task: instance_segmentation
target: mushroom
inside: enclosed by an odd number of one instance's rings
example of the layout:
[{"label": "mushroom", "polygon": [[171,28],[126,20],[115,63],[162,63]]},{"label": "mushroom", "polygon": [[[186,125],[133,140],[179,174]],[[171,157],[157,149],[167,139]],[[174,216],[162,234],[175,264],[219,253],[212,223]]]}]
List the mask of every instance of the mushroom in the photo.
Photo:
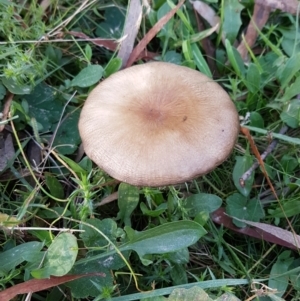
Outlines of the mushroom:
[{"label": "mushroom", "polygon": [[93,89],[86,100],[81,113],[79,123],[79,130],[83,143],[84,149],[88,157],[115,179],[134,185],[155,187],[182,183],[209,172],[224,161],[230,154],[235,144],[239,130],[239,120],[236,108],[226,92],[216,83],[211,79],[197,71],[185,67],[163,62],[154,62],[131,67],[118,72],[106,79]]}]

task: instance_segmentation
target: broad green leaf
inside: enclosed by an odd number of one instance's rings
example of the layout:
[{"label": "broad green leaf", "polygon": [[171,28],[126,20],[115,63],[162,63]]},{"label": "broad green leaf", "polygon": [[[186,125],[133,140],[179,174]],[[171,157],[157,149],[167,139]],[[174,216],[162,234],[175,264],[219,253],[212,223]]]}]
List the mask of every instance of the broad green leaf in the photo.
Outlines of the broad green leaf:
[{"label": "broad green leaf", "polygon": [[195,217],[198,213],[203,212],[211,213],[212,212],[216,210],[220,207],[222,203],[222,199],[216,195],[203,193],[199,193],[199,194],[190,195],[186,200],[184,204],[185,209],[188,211],[188,215],[191,217]]},{"label": "broad green leaf", "polygon": [[122,250],[134,250],[142,257],[147,254],[161,254],[166,253],[173,252],[178,250],[189,246],[197,242],[202,236],[206,234],[204,228],[197,223],[190,221],[178,221],[174,222],[170,222],[142,232],[135,231],[128,227],[125,227],[125,230],[129,237],[129,242],[119,248]]},{"label": "broad green leaf", "polygon": [[221,296],[214,300],[215,301],[241,301],[240,299],[235,296],[231,293],[224,293],[226,294],[222,294]]},{"label": "broad green leaf", "polygon": [[118,193],[118,203],[119,211],[116,219],[120,219],[122,223],[123,223],[127,226],[131,226],[131,222],[130,217],[132,213],[137,206],[139,201],[139,189],[135,186],[130,185],[125,183],[121,183],[119,186]]},{"label": "broad green leaf", "polygon": [[182,61],[182,54],[172,50],[171,51],[167,51],[164,56],[163,60],[166,62],[170,62],[171,63],[181,65]]},{"label": "broad green leaf", "polygon": [[[94,272],[103,273],[103,276],[94,276],[85,278],[80,281],[76,280],[66,284],[71,289],[73,297],[80,298],[85,298],[89,296],[98,296],[107,287],[111,287],[114,285],[111,270],[117,270],[125,266],[123,259],[115,252],[107,252],[107,250],[111,250],[112,248],[104,237],[92,228],[87,225],[83,225],[82,228],[85,232],[79,235],[84,243],[85,247],[92,248],[84,262],[81,263],[80,260],[76,263],[71,272],[73,274],[92,273]],[[102,232],[114,243],[120,238],[119,236],[124,233],[117,228],[116,222],[111,219],[105,219],[101,220],[97,219],[91,219],[86,221],[86,223],[91,224]],[[124,252],[123,254],[127,260],[130,252]]]},{"label": "broad green leaf", "polygon": [[194,287],[189,289],[182,288],[178,288],[174,289],[170,296],[169,296],[167,300],[170,301],[192,301],[190,300],[197,301],[213,301],[204,290],[198,287]]},{"label": "broad green leaf", "polygon": [[[264,212],[262,207],[260,201],[255,199],[249,200],[244,196],[238,193],[234,193],[226,199],[226,213],[232,217],[236,217],[240,219],[256,222],[257,222],[262,218],[264,217]],[[233,223],[238,227],[244,227],[247,225],[243,222],[239,221],[235,219],[233,219]]]},{"label": "broad green leaf", "polygon": [[173,285],[180,285],[188,283],[186,267],[182,265],[177,264],[173,264],[171,269],[170,274],[172,281]]},{"label": "broad green leaf", "polygon": [[107,7],[105,10],[104,17],[105,21],[100,23],[96,29],[96,33],[97,37],[113,39],[113,38],[117,39],[121,38],[122,33],[126,14],[126,11],[119,6],[113,6],[111,7]]},{"label": "broad green leaf", "polygon": [[299,164],[297,158],[294,157],[288,154],[284,154],[281,159],[280,162],[281,165],[285,173],[290,173],[294,171],[297,167]]},{"label": "broad green leaf", "polygon": [[291,85],[286,88],[283,96],[278,100],[282,102],[287,102],[291,100],[292,100],[293,96],[294,97],[300,93],[300,76],[298,76],[295,81]]},{"label": "broad green leaf", "polygon": [[260,128],[264,128],[264,120],[261,115],[257,112],[251,112],[250,115],[250,125],[256,127]]},{"label": "broad green leaf", "polygon": [[[275,295],[279,297],[283,296],[288,286],[289,282],[289,277],[288,275],[282,276],[278,276],[283,274],[289,270],[289,267],[292,263],[294,259],[293,257],[290,257],[291,253],[290,251],[284,251],[284,252],[280,254],[271,269],[270,276],[269,275],[270,279],[267,285],[273,289],[277,289],[278,292]],[[271,278],[276,277],[273,279]]]},{"label": "broad green leaf", "polygon": [[190,259],[189,255],[189,251],[187,247],[185,248],[183,248],[175,252],[172,252],[166,255],[167,260],[168,260],[172,263],[180,264],[183,265],[188,263]]},{"label": "broad green leaf", "polygon": [[[157,37],[162,37],[171,38],[174,40],[176,40],[177,39],[175,33],[173,29],[174,22],[174,18],[171,18],[163,27],[159,33],[158,33]],[[159,9],[157,13],[157,20],[159,20],[167,14],[171,9],[171,8],[167,2],[165,2]]]},{"label": "broad green leaf", "polygon": [[274,210],[269,210],[269,213],[272,217],[277,218],[282,218],[296,216],[294,215],[300,214],[300,200],[294,199],[296,200],[289,200],[286,202],[285,202],[279,207]]},{"label": "broad green leaf", "polygon": [[[86,223],[90,224],[98,229],[109,238],[112,242],[116,242],[116,241],[118,237],[118,230],[117,225],[115,221],[111,219],[105,219],[101,220],[94,218],[96,219],[90,219],[86,220]],[[80,234],[80,238],[82,239],[85,246],[86,247],[97,247],[102,248],[108,245],[108,241],[98,232],[94,229],[90,227],[87,225],[82,225],[82,229],[86,232]]]},{"label": "broad green leaf", "polygon": [[287,60],[285,66],[276,73],[278,74],[276,74],[281,84],[281,89],[283,89],[289,84],[291,80],[296,74],[300,69],[300,53],[297,53]]},{"label": "broad green leaf", "polygon": [[256,93],[260,90],[260,86],[261,76],[257,66],[255,64],[251,63],[248,68],[247,74],[246,78],[245,83],[250,92],[255,93]]},{"label": "broad green leaf", "polygon": [[282,34],[282,41],[281,45],[286,54],[291,57],[292,56],[296,53],[300,53],[300,46],[299,42],[300,34],[300,29],[296,26],[293,25],[288,28],[285,27],[279,28],[279,30]]},{"label": "broad green leaf", "polygon": [[105,287],[111,287],[115,284],[113,282],[114,280],[110,268],[105,266],[105,261],[109,262],[114,262],[116,257],[120,257],[116,254],[111,256],[110,255],[110,259],[107,261],[107,259],[103,260],[91,261],[81,265],[75,266],[71,271],[72,274],[80,274],[97,273],[101,273],[101,275],[86,277],[66,283],[65,285],[70,288],[73,297],[77,299],[81,298],[94,297],[99,296],[102,292]]},{"label": "broad green leaf", "polygon": [[4,99],[4,98],[6,94],[6,90],[4,86],[4,85],[1,84],[1,81],[0,83],[0,100]]},{"label": "broad green leaf", "polygon": [[64,196],[64,190],[61,184],[54,175],[48,172],[45,172],[44,174],[45,176],[46,184],[50,192],[50,194],[57,198],[61,198],[61,200]]},{"label": "broad green leaf", "polygon": [[85,46],[85,55],[89,62],[91,61],[92,57],[92,50],[91,46],[87,43]]},{"label": "broad green leaf", "polygon": [[56,91],[46,84],[42,83],[35,87],[35,89],[28,95],[23,96],[28,103],[28,113],[29,117],[34,117],[38,123],[43,126],[43,131],[49,131],[52,125],[57,123],[60,118],[63,109],[63,105],[61,101],[56,97]]},{"label": "broad green leaf", "polygon": [[[50,231],[40,230],[29,230],[28,232],[33,236],[40,240],[40,241],[44,243],[45,246],[49,247],[51,245],[52,241],[52,233],[48,232]],[[59,216],[57,215],[53,218],[57,218]],[[42,216],[40,215],[38,216],[42,218]],[[41,261],[42,263],[42,260]],[[40,265],[40,262],[39,263]]]},{"label": "broad green leaf", "polygon": [[116,72],[121,68],[122,64],[122,59],[118,58],[114,58],[110,60],[105,69],[105,77],[108,77]]},{"label": "broad green leaf", "polygon": [[[59,124],[53,143],[53,145],[59,153],[64,155],[69,154],[73,154],[76,150],[81,141],[79,134],[78,128],[78,124],[80,112],[73,107],[69,106],[67,114],[62,123]],[[52,131],[54,132],[58,124],[52,126]]]},{"label": "broad green leaf", "polygon": [[72,86],[76,86],[84,88],[85,87],[89,87],[97,83],[102,77],[104,72],[103,68],[99,65],[90,65],[80,71],[80,73],[75,76],[71,83]]},{"label": "broad green leaf", "polygon": [[241,176],[252,166],[253,160],[251,156],[249,155],[244,155],[243,157],[239,156],[236,157],[236,161],[233,172],[233,178],[235,186],[242,195],[247,196],[249,195],[252,188],[252,186],[254,179],[254,173],[252,173],[250,177],[246,180],[244,184],[245,184],[243,188],[240,182],[240,180]]},{"label": "broad green leaf", "polygon": [[281,120],[289,126],[293,128],[296,128],[300,126],[300,101],[299,99],[295,99],[291,101],[290,101],[284,108],[281,114],[280,115]]},{"label": "broad green leaf", "polygon": [[31,91],[31,87],[26,85],[22,85],[16,82],[12,79],[10,78],[8,79],[4,77],[1,77],[2,84],[8,89],[11,93],[19,95],[29,94]]},{"label": "broad green leaf", "polygon": [[199,49],[198,45],[196,43],[192,43],[191,46],[192,55],[196,65],[200,72],[204,73],[206,75],[211,78],[212,78],[212,74],[209,67],[200,50]]},{"label": "broad green leaf", "polygon": [[55,48],[51,45],[48,45],[46,49],[45,54],[48,59],[48,61],[54,63],[56,65],[61,65],[62,63],[62,52],[59,48]]},{"label": "broad green leaf", "polygon": [[91,160],[92,159],[90,159],[86,156],[77,164],[82,168],[88,173],[92,170],[93,164]]},{"label": "broad green leaf", "polygon": [[50,246],[47,251],[43,268],[37,270],[33,270],[31,273],[32,276],[36,278],[48,278],[52,275],[53,276],[61,276],[65,275],[70,271],[74,264],[77,256],[78,250],[77,239],[73,234],[69,233],[61,233],[55,238]]},{"label": "broad green leaf", "polygon": [[61,154],[58,155],[67,163],[67,164],[75,173],[80,174],[86,174],[86,171],[77,163],[71,159]]},{"label": "broad green leaf", "polygon": [[228,0],[224,2],[224,18],[222,26],[222,31],[225,32],[226,38],[233,44],[239,32],[242,23],[240,13],[241,15],[241,11],[244,7],[240,2],[239,0]]},{"label": "broad green leaf", "polygon": [[17,266],[25,261],[33,262],[37,259],[44,244],[40,242],[27,242],[10,249],[4,252],[0,253],[0,275],[3,273],[7,273],[12,270],[16,268]]},{"label": "broad green leaf", "polygon": [[244,77],[245,71],[244,63],[240,55],[237,50],[231,45],[228,39],[226,39],[225,42],[225,46],[228,57],[229,60],[234,70],[239,77],[242,78]]}]

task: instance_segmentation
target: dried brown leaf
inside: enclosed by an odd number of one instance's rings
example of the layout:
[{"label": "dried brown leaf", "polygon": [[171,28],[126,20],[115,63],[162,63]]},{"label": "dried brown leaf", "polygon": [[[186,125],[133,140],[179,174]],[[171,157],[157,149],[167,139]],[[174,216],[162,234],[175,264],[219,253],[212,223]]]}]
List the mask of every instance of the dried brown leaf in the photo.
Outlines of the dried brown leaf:
[{"label": "dried brown leaf", "polygon": [[[297,248],[294,243],[291,243],[286,240],[284,236],[277,236],[269,232],[269,230],[266,231],[258,227],[254,228],[247,227],[241,228],[236,227],[232,222],[232,218],[227,215],[226,216],[225,209],[223,208],[219,208],[219,209],[212,213],[211,217],[214,222],[234,231],[238,233],[266,241],[292,249],[297,249]],[[293,234],[288,231],[287,232],[291,234]],[[245,222],[246,224],[246,221],[242,221]],[[287,230],[282,230],[285,231]]]},{"label": "dried brown leaf", "polygon": [[295,15],[297,14],[299,3],[300,5],[299,1],[295,0],[255,0],[255,3],[267,7],[271,9],[271,11],[280,10],[280,11],[289,13]]},{"label": "dried brown leaf", "polygon": [[126,67],[130,67],[136,60],[149,43],[163,27],[174,15],[176,12],[184,2],[186,0],[181,0],[178,4],[155,24],[147,33],[134,49],[131,54],[126,65]]},{"label": "dried brown leaf", "polygon": [[[120,41],[119,40],[109,39],[95,38],[91,38],[83,33],[81,32],[75,32],[71,31],[67,33],[75,37],[81,38],[91,42],[95,45],[100,46],[98,47],[103,47],[111,51],[116,51],[119,46]],[[136,60],[141,59],[152,59],[158,55],[157,53],[152,52],[145,50],[143,50],[136,59]]]},{"label": "dried brown leaf", "polygon": [[[199,0],[195,1],[190,0],[190,2],[193,6],[194,10],[205,20],[210,24],[212,28],[215,28],[215,30],[218,34],[219,31],[219,28],[221,23],[221,19],[220,18],[212,8],[207,4]],[[222,35],[222,41],[224,45],[225,43],[225,34]]]},{"label": "dried brown leaf", "polygon": [[66,33],[69,34],[75,37],[76,37],[90,41],[95,45],[107,48],[108,50],[115,51],[119,45],[119,43],[117,40],[113,39],[92,38],[91,38],[83,33],[82,32],[78,32],[70,31]]},{"label": "dried brown leaf", "polygon": [[299,249],[300,247],[300,236],[293,233],[287,230],[285,230],[279,227],[271,225],[258,222],[254,222],[240,219],[234,217],[234,219],[238,220],[256,228],[257,228],[278,238],[284,241],[289,244],[293,245],[295,248]]},{"label": "dried brown leaf", "polygon": [[204,19],[213,27],[217,25],[217,24],[220,25],[220,18],[212,8],[207,4],[203,2],[198,0],[196,1],[192,1],[190,0],[190,2],[193,6],[194,10],[196,10],[200,16]]},{"label": "dried brown leaf", "polygon": [[3,301],[8,301],[20,294],[25,294],[44,290],[48,289],[52,287],[60,285],[64,283],[84,277],[95,276],[97,275],[102,277],[105,275],[102,273],[92,273],[92,274],[70,275],[66,275],[61,277],[57,277],[51,276],[51,278],[49,279],[32,279],[25,282],[13,286],[0,292],[0,300]]},{"label": "dried brown leaf", "polygon": [[270,12],[270,8],[266,7],[265,5],[261,5],[257,3],[256,3],[254,7],[254,10],[253,15],[249,24],[247,28],[244,40],[241,42],[237,49],[240,54],[243,61],[247,61],[248,59],[248,51],[246,45],[247,44],[249,48],[253,47],[256,41],[258,34],[257,29],[261,30],[263,28],[267,21],[269,17]]}]

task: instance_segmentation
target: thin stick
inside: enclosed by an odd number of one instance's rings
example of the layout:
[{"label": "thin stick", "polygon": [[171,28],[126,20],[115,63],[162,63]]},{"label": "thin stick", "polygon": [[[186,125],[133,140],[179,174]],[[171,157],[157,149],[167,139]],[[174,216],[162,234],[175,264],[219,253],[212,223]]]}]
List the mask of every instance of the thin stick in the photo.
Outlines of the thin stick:
[{"label": "thin stick", "polygon": [[29,231],[35,230],[48,231],[66,232],[85,232],[85,230],[76,229],[62,228],[53,228],[35,227],[20,227],[14,226],[12,227],[4,227],[7,229],[12,230]]},{"label": "thin stick", "polygon": [[[261,164],[257,161],[241,176],[240,180],[243,182],[245,182],[251,175],[260,165]],[[267,148],[261,155],[261,159],[263,160],[274,150],[278,143],[278,139],[274,139],[272,142]],[[288,128],[289,127],[285,126],[281,128],[279,132],[280,134],[284,134],[287,132]]]}]

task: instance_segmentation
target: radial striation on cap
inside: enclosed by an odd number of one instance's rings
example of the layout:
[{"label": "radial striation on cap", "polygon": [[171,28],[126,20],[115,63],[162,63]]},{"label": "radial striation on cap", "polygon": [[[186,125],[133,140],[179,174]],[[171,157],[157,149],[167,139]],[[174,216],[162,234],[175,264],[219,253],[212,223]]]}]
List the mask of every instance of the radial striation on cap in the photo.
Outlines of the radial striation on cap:
[{"label": "radial striation on cap", "polygon": [[133,185],[154,187],[182,183],[209,172],[224,161],[230,154],[235,144],[239,130],[239,120],[236,108],[226,92],[216,82],[199,72],[188,68],[169,63],[153,62],[128,68],[114,74],[94,88],[86,100],[81,113],[79,123],[79,129],[85,152],[96,164],[114,178]]}]

